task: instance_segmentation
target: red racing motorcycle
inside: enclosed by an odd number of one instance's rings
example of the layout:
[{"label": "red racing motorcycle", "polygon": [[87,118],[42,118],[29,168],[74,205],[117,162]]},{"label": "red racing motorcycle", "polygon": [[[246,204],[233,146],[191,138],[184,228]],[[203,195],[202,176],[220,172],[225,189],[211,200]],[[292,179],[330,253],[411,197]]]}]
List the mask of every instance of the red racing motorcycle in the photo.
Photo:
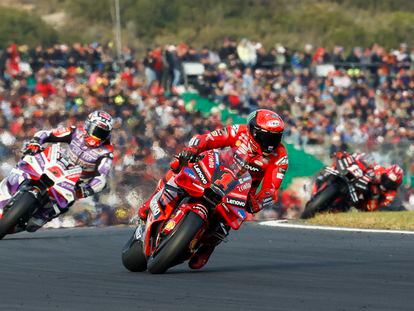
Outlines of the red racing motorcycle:
[{"label": "red racing motorcycle", "polygon": [[168,269],[191,258],[212,233],[223,241],[228,234],[229,228],[237,230],[245,220],[247,216],[246,207],[252,179],[248,171],[242,163],[246,163],[239,154],[234,154],[231,149],[219,150],[215,149],[202,153],[193,163],[178,163],[178,159],[172,162],[172,167],[176,165],[174,180],[178,188],[182,192],[178,204],[161,206],[159,202],[167,188],[155,195],[151,201],[149,214],[145,224],[140,224],[124,247],[122,254],[123,265],[130,271],[138,272],[147,270],[151,273],[163,273]]}]

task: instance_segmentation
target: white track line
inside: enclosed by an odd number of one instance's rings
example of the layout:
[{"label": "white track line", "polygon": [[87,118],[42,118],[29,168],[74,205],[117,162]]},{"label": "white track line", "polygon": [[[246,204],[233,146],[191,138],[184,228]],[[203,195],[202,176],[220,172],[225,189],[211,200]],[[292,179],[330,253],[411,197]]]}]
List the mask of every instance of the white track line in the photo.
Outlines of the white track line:
[{"label": "white track line", "polygon": [[258,223],[261,225],[276,227],[289,228],[305,229],[312,230],[321,230],[334,231],[357,232],[379,233],[402,234],[409,235],[413,235],[414,231],[391,230],[375,229],[361,229],[357,228],[335,227],[326,226],[306,225],[294,224],[288,223],[284,220],[274,220],[270,221],[265,221]]}]

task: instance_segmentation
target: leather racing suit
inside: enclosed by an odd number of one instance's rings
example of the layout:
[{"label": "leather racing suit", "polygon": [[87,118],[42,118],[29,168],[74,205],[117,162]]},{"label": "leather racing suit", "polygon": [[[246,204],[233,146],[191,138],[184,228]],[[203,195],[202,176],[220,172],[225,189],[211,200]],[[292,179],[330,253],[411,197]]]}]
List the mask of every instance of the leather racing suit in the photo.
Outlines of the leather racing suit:
[{"label": "leather racing suit", "polygon": [[[197,135],[190,140],[188,150],[197,154],[211,149],[231,147],[235,156],[236,162],[239,154],[239,163],[248,170],[252,177],[252,185],[249,196],[247,211],[254,214],[264,208],[274,206],[278,199],[278,191],[288,167],[288,161],[287,152],[283,144],[279,144],[277,148],[270,154],[266,154],[253,144],[249,135],[247,125],[235,125],[225,127],[221,129],[213,131],[207,134]],[[159,183],[154,193],[138,210],[138,214],[141,219],[146,219],[151,201],[157,199],[162,208],[167,203],[171,204],[178,203],[180,191],[174,181],[175,174],[170,170]],[[204,244],[190,260],[189,264],[191,268],[198,269],[204,265],[215,248],[221,241],[212,233],[204,242]]]},{"label": "leather racing suit", "polygon": [[[357,164],[364,174],[370,176],[371,180],[369,185],[370,189],[370,197],[360,202],[354,207],[363,211],[374,211],[381,207],[385,207],[391,204],[395,198],[397,191],[386,189],[380,184],[381,175],[385,172],[386,168],[380,165],[372,165],[368,164],[362,160],[366,154],[358,153],[351,154],[347,152],[338,152],[334,154],[332,168],[336,169],[336,159],[345,159],[350,164]],[[313,195],[317,192],[322,184],[327,180],[330,175],[328,172],[324,171],[317,177],[313,190]]]},{"label": "leather racing suit", "polygon": [[[97,147],[92,148],[87,145],[84,140],[85,132],[75,127],[68,127],[66,128],[59,128],[51,130],[43,130],[36,133],[31,141],[39,143],[41,145],[45,143],[58,143],[60,142],[68,144],[68,149],[66,155],[68,162],[82,167],[82,174],[77,186],[77,199],[90,196],[103,190],[106,184],[107,177],[112,167],[113,152],[113,148],[109,141]],[[24,179],[21,172],[15,168],[11,172],[0,184],[0,214],[3,208],[18,189],[19,186]],[[50,208],[39,209],[39,215],[35,215],[32,219],[34,223],[29,222],[27,230],[34,231],[41,227],[46,222],[62,213],[67,211],[67,209],[58,211]]]}]

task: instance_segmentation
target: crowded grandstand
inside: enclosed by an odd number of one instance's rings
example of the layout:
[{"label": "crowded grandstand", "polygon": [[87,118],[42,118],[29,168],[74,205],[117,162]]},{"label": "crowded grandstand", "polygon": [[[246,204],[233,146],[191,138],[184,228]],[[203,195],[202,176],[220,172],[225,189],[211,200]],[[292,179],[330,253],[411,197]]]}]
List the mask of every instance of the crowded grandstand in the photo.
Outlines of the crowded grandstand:
[{"label": "crowded grandstand", "polygon": [[[278,43],[267,48],[259,42],[243,39],[239,42],[227,37],[218,48],[203,47],[198,49],[186,43],[149,48],[143,57],[137,57],[134,49],[124,46],[120,60],[109,44],[58,44],[47,46],[10,45],[2,54],[0,64],[1,133],[0,138],[0,153],[3,160],[1,174],[4,178],[19,158],[23,142],[28,141],[39,129],[80,124],[91,111],[102,109],[109,112],[115,119],[112,143],[115,147],[113,175],[103,196],[78,202],[69,225],[78,224],[97,225],[128,222],[140,202],[148,194],[167,167],[172,156],[178,153],[194,134],[214,130],[223,126],[241,122],[251,112],[259,108],[267,108],[278,112],[288,124],[284,139],[294,149],[300,149],[322,163],[328,163],[330,155],[337,151],[357,151],[371,153],[378,163],[401,163],[406,172],[404,186],[392,208],[412,210],[414,197],[411,178],[414,168],[410,160],[413,155],[414,126],[413,122],[414,52],[404,42],[393,49],[386,49],[379,44],[348,49],[338,45],[330,49],[308,45],[293,50]],[[264,211],[262,217],[297,217],[307,196],[305,180],[293,187],[285,184],[280,194],[280,203],[274,211]],[[312,178],[309,173],[302,176],[297,177]]]}]

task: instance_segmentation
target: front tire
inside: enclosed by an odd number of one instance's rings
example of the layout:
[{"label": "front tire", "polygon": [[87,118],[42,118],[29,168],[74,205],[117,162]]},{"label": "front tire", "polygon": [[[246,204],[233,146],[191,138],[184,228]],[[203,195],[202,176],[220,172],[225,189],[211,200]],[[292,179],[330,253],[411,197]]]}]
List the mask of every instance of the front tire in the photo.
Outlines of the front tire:
[{"label": "front tire", "polygon": [[141,272],[147,270],[147,261],[143,251],[143,244],[141,240],[136,240],[134,234],[126,244],[123,250],[122,255],[122,262],[125,268],[132,272]]},{"label": "front tire", "polygon": [[30,216],[33,212],[36,207],[37,200],[32,193],[24,191],[18,194],[14,197],[11,200],[8,204],[12,204],[8,210],[6,205],[6,210],[7,210],[3,216],[0,220],[0,240],[6,235],[17,225],[21,218],[25,216]]},{"label": "front tire", "polygon": [[154,257],[151,256],[148,261],[148,271],[153,274],[159,274],[164,273],[167,269],[171,267],[174,262],[177,262],[181,255],[185,253],[197,233],[202,227],[204,223],[200,216],[190,211],[181,222],[178,227],[166,241],[162,247]]},{"label": "front tire", "polygon": [[316,213],[318,213],[327,210],[329,206],[333,201],[340,193],[340,189],[339,185],[332,183],[327,186],[326,188],[319,192],[306,204],[305,209],[301,216],[301,219],[308,219],[314,217]]}]

